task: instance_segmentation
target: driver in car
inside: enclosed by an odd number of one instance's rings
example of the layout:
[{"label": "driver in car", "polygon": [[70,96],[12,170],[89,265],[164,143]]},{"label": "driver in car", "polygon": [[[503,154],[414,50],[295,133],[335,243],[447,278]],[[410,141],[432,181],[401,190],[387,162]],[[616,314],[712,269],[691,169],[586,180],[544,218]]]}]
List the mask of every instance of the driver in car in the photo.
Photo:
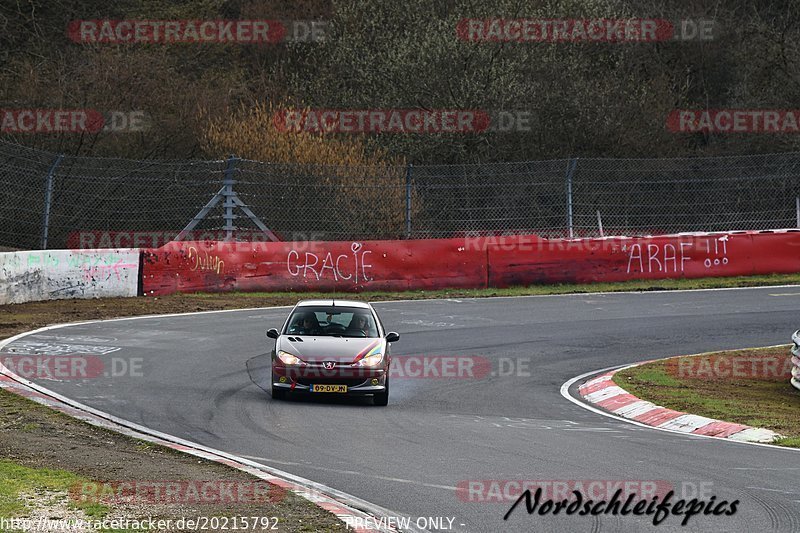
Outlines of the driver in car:
[{"label": "driver in car", "polygon": [[310,335],[319,335],[323,333],[323,331],[314,313],[307,313],[302,319],[302,323],[300,324],[298,329],[297,334]]},{"label": "driver in car", "polygon": [[352,317],[350,324],[347,326],[346,334],[351,335],[355,335],[367,337],[368,335],[367,317],[365,315],[357,314]]}]

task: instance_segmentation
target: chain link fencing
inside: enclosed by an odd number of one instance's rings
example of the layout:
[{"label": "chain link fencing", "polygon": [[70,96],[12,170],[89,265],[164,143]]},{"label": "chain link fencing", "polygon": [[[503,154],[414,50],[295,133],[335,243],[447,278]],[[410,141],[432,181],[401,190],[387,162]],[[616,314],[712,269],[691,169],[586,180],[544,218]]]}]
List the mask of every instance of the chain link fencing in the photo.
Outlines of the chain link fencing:
[{"label": "chain link fencing", "polygon": [[625,159],[587,158],[490,164],[345,167],[266,163],[232,158],[226,161],[167,161],[63,156],[0,141],[0,247],[16,249],[135,246],[157,246],[175,238],[188,226],[192,229],[182,239],[285,240],[289,241],[433,238],[535,233],[545,237],[592,237],[602,235],[653,235],[683,232],[793,228],[800,225],[800,153],[719,157],[660,159]]}]

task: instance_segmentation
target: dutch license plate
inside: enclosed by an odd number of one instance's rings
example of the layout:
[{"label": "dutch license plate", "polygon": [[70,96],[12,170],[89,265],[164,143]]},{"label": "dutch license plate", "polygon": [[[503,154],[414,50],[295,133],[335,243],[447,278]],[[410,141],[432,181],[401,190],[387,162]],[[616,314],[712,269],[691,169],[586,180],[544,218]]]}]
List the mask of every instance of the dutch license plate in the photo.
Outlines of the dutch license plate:
[{"label": "dutch license plate", "polygon": [[310,388],[310,392],[327,393],[347,393],[347,385],[331,384],[312,384]]}]

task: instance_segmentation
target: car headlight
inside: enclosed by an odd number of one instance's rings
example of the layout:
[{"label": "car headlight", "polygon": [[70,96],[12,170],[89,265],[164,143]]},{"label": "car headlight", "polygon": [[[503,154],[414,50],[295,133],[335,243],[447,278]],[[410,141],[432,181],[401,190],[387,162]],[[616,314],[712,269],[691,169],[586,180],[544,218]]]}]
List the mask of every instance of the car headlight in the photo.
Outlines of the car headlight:
[{"label": "car headlight", "polygon": [[378,353],[367,356],[354,363],[355,366],[362,367],[372,367],[376,366],[380,364],[383,358],[383,353]]},{"label": "car headlight", "polygon": [[286,365],[296,366],[299,365],[305,365],[306,363],[296,356],[285,351],[279,350],[277,353],[277,357]]}]

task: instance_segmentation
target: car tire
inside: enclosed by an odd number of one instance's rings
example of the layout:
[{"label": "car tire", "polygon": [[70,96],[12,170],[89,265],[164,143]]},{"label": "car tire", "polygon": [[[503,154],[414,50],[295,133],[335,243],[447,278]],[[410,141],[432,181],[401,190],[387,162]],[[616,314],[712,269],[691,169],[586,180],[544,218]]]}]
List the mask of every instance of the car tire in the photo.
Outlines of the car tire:
[{"label": "car tire", "polygon": [[385,389],[383,392],[375,394],[373,397],[373,401],[374,405],[379,406],[388,406],[389,390],[389,379],[387,375],[385,385]]}]

